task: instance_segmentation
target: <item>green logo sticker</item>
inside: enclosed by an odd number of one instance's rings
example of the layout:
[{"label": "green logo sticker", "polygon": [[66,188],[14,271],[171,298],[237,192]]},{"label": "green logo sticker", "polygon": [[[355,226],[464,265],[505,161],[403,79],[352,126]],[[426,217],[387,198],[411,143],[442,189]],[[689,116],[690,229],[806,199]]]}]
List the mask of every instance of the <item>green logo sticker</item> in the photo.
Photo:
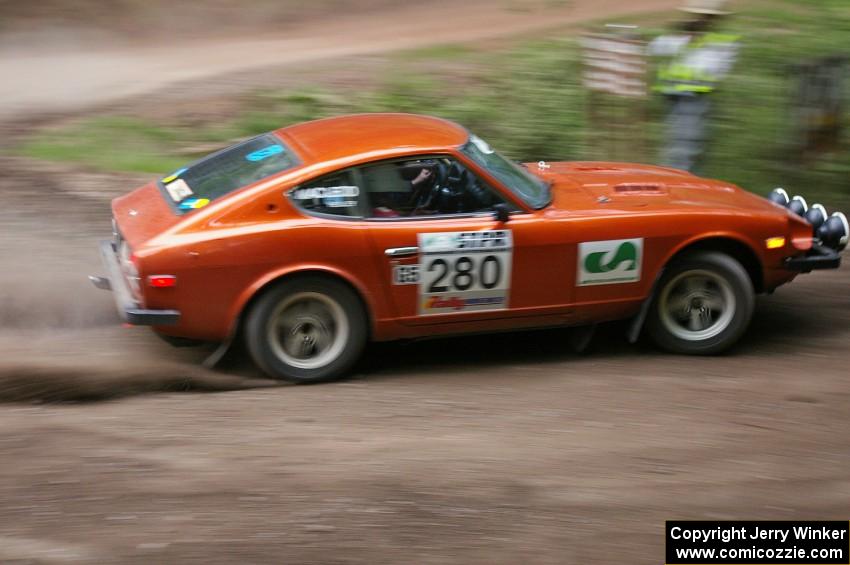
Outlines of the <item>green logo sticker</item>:
[{"label": "green logo sticker", "polygon": [[643,239],[635,239],[586,242],[579,244],[579,260],[577,278],[578,286],[604,284],[614,284],[636,282],[640,280],[642,260]]},{"label": "green logo sticker", "polygon": [[602,263],[608,253],[602,252],[590,253],[586,258],[584,264],[587,271],[591,273],[600,273],[609,272],[618,268],[622,263],[626,262],[630,263],[625,268],[626,271],[633,270],[637,267],[637,249],[632,242],[627,241],[618,246],[615,253],[608,263]]}]

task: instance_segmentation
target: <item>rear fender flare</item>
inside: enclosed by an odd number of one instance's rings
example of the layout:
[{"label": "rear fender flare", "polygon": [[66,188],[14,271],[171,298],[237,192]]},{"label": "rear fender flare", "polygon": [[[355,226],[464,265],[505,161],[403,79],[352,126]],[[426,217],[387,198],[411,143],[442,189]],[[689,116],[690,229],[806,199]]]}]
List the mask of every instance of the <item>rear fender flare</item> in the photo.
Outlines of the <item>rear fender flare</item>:
[{"label": "rear fender flare", "polygon": [[311,264],[286,267],[269,272],[259,278],[241,293],[230,310],[228,318],[232,320],[228,334],[228,339],[232,339],[239,329],[243,315],[254,299],[279,281],[295,276],[304,275],[323,275],[340,280],[350,286],[361,300],[369,323],[370,333],[374,334],[374,316],[375,308],[374,299],[363,283],[346,272],[330,266],[318,264]]}]

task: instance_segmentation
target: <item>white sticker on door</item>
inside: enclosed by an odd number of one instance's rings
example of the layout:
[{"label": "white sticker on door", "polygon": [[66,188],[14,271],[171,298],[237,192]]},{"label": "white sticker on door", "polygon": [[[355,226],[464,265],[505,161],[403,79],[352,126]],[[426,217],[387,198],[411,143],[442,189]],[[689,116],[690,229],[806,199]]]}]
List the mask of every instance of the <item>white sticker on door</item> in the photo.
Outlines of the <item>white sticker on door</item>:
[{"label": "white sticker on door", "polygon": [[418,234],[420,256],[419,281],[419,315],[427,315],[507,309],[509,301],[513,247],[511,230],[489,230],[483,231],[432,233]]},{"label": "white sticker on door", "polygon": [[616,284],[637,282],[641,279],[643,238],[587,242],[579,243],[578,254],[577,285],[582,286],[606,284]]},{"label": "white sticker on door", "polygon": [[409,285],[418,284],[419,280],[419,265],[395,265],[393,268],[393,285]]}]

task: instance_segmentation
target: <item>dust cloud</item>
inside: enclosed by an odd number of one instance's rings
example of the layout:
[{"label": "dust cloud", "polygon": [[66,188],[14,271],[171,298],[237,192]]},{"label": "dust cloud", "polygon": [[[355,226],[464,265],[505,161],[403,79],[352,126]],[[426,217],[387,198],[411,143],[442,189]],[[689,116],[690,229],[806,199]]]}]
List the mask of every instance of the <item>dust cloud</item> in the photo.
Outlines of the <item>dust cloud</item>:
[{"label": "dust cloud", "polygon": [[155,393],[198,392],[221,392],[273,386],[279,385],[274,381],[221,374],[195,367],[183,365],[154,365],[129,368],[125,366],[69,366],[62,364],[39,363],[35,364],[0,366],[0,403],[20,402],[39,403],[90,402],[112,400],[124,397]]}]

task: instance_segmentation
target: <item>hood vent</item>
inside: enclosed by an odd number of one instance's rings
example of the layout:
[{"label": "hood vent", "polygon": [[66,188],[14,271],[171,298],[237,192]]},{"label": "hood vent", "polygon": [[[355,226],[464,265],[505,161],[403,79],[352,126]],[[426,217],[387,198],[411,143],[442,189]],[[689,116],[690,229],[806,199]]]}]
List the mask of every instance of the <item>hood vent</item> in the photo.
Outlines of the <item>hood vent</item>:
[{"label": "hood vent", "polygon": [[659,195],[666,194],[667,192],[666,188],[660,184],[646,183],[623,183],[615,186],[613,191],[617,194],[654,195]]},{"label": "hood vent", "polygon": [[568,168],[576,171],[585,172],[619,172],[621,169],[615,167],[602,165],[575,165]]}]

